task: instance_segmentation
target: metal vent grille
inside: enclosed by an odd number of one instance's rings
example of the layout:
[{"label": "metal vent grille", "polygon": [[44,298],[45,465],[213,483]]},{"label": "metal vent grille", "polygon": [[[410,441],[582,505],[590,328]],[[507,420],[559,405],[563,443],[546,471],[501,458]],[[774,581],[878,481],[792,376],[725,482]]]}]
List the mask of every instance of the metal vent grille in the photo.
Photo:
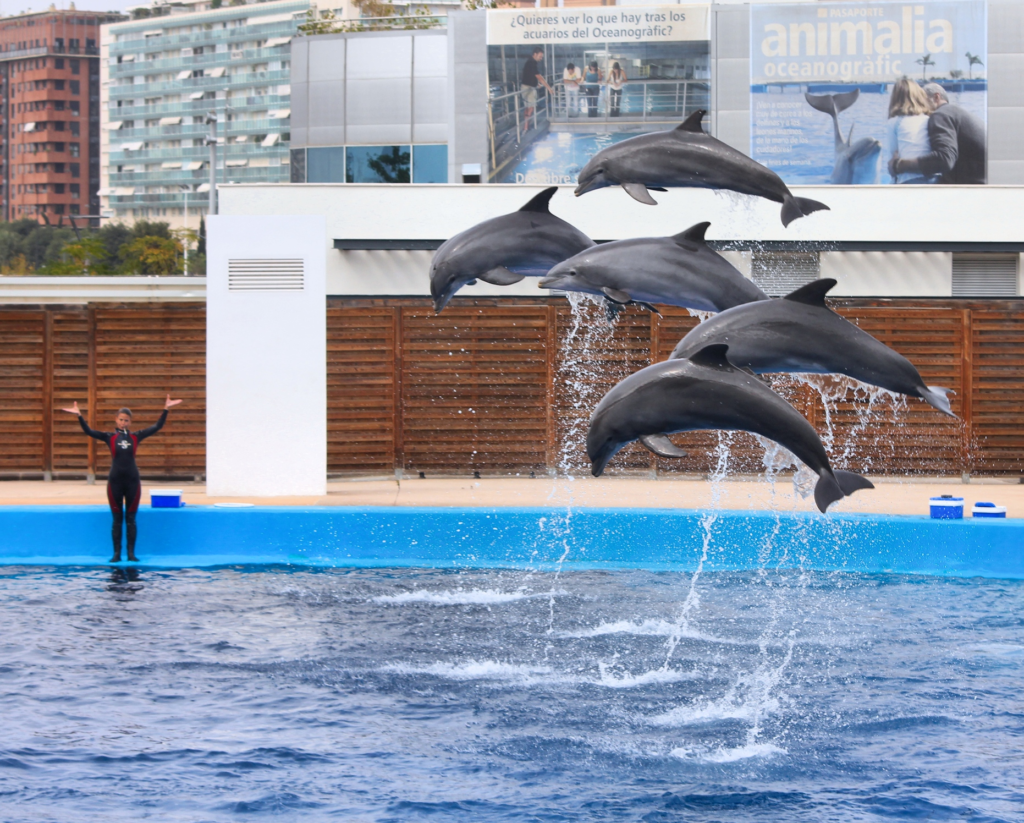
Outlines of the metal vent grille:
[{"label": "metal vent grille", "polygon": [[785,295],[819,278],[820,274],[820,261],[818,252],[760,252],[754,251],[751,258],[751,272],[754,283],[770,296],[776,297]]},{"label": "metal vent grille", "polygon": [[1003,297],[1016,296],[1018,292],[1018,268],[1019,254],[966,254],[954,253],[952,269],[952,296],[957,297]]},{"label": "metal vent grille", "polygon": [[304,289],[304,260],[300,259],[228,259],[228,283],[229,291],[279,291]]}]

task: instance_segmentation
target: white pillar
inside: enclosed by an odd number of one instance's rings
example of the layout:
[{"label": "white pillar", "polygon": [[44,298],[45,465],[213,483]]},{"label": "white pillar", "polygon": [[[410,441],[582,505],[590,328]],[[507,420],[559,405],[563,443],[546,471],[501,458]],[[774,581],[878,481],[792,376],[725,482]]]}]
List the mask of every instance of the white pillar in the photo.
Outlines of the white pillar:
[{"label": "white pillar", "polygon": [[210,495],[246,496],[321,495],[326,493],[327,449],[326,378],[326,224],[324,216],[209,216],[207,220],[207,488]]}]

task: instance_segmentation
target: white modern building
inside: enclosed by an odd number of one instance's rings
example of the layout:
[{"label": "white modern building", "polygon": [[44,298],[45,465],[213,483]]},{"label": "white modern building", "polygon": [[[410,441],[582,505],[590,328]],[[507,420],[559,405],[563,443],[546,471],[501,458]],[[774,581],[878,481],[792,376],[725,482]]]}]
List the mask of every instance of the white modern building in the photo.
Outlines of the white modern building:
[{"label": "white modern building", "polygon": [[[129,222],[138,219],[155,219],[196,228],[209,203],[210,113],[216,115],[217,167],[218,182],[272,183],[289,181],[290,81],[290,43],[311,4],[302,0],[227,5],[215,0],[187,0],[132,9],[132,21],[104,26],[101,38],[101,215],[106,219]],[[186,201],[191,220],[185,220]]]}]

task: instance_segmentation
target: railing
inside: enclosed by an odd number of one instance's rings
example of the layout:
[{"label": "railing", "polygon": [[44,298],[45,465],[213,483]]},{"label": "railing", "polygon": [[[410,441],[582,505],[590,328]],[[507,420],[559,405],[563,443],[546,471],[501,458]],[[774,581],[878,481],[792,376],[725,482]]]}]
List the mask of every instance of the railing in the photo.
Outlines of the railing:
[{"label": "railing", "polygon": [[[491,169],[497,169],[499,164],[497,156],[507,143],[506,135],[514,133],[516,145],[520,143],[526,130],[525,104],[520,90],[491,97],[488,103],[488,125],[491,153]],[[532,118],[534,122],[532,129],[549,120],[551,97],[541,87],[538,91],[538,100]]]},{"label": "railing", "polygon": [[[204,114],[216,105],[223,106],[224,100],[200,99],[193,101],[188,100],[178,102],[139,106],[108,106],[109,119],[113,121],[133,120],[155,114],[192,116],[190,113]],[[242,98],[236,97],[230,99],[229,106],[236,111],[252,108],[290,108],[290,95],[275,95],[277,94]]]},{"label": "railing", "polygon": [[[280,59],[286,53],[275,50],[288,48],[290,44],[282,44],[274,46],[244,49],[241,57],[231,55],[232,50],[206,53],[200,55],[152,60],[137,60],[109,64],[109,75],[112,79],[141,74],[187,68],[204,68],[212,64],[222,63],[226,65],[246,61]],[[294,27],[287,27],[278,32],[268,33],[272,36],[297,36]]]},{"label": "railing", "polygon": [[[184,147],[165,149],[144,149],[128,152],[122,152],[111,146],[109,163],[114,164],[128,164],[160,160],[206,160],[209,156],[209,150],[207,146]],[[257,155],[266,156],[288,156],[288,143],[279,143],[273,147],[262,147],[255,144],[233,144],[229,142],[218,147],[218,156],[222,157],[226,149],[227,160]]]},{"label": "railing", "polygon": [[273,83],[277,81],[289,81],[290,71],[279,70],[263,72],[250,72],[220,77],[205,77],[137,84],[128,84],[109,87],[110,98],[144,96],[158,92],[173,90],[177,92],[220,89],[235,86],[249,86],[255,83]]},{"label": "railing", "polygon": [[47,55],[64,56],[95,56],[99,54],[99,47],[89,47],[72,49],[66,46],[60,47],[51,45],[24,49],[16,49],[0,52],[0,60],[14,59],[26,57]]},{"label": "railing", "polygon": [[[599,90],[594,96],[588,96],[584,93],[585,83],[578,90],[578,114],[589,119],[598,118],[605,121],[625,117],[640,121],[682,119],[689,113],[700,108],[707,109],[709,105],[710,82],[706,80],[680,80],[642,79],[628,81],[623,87],[616,114],[612,114],[612,91],[608,85],[599,86]],[[574,116],[570,110],[570,94],[560,80],[555,86],[556,96],[551,117],[566,120]],[[590,116],[591,101],[594,114]]]},{"label": "railing", "polygon": [[[253,6],[248,6],[248,15],[244,12],[214,16],[207,13],[202,20],[194,22],[190,25],[209,25],[247,17],[249,22],[243,26],[234,26],[228,29],[222,28],[172,35],[144,36],[145,27],[140,26],[139,30],[128,32],[113,32],[118,38],[125,37],[110,44],[110,53],[114,55],[137,52],[140,42],[150,46],[164,48],[171,45],[195,43],[201,41],[222,42],[224,33],[229,32],[231,37],[258,34],[257,27],[269,25],[259,22],[259,18],[253,14]],[[309,3],[297,3],[288,8],[282,7],[268,8],[269,4],[261,9],[268,16],[289,13],[303,14],[309,7]],[[151,29],[159,27],[176,28],[186,25],[178,18],[170,18],[160,17],[145,21],[131,21],[135,23],[149,23]],[[164,20],[174,20],[174,24],[163,24]],[[295,22],[302,23],[303,17],[297,17]],[[225,13],[234,10],[230,8],[224,8]]]},{"label": "railing", "polygon": [[[209,126],[205,124],[182,124],[176,125],[127,128],[109,131],[111,143],[134,139],[157,139],[175,136],[180,137],[205,136],[209,134]],[[238,136],[245,134],[290,131],[290,118],[281,119],[235,120],[228,122],[227,137]]]}]

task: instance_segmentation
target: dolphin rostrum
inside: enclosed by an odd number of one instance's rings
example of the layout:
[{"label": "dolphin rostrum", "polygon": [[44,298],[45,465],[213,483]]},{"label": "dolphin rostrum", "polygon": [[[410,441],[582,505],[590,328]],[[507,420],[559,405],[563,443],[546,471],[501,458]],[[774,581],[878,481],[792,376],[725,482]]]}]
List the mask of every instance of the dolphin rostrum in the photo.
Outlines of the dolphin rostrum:
[{"label": "dolphin rostrum", "polygon": [[835,185],[866,184],[877,184],[879,180],[879,160],[881,152],[881,144],[877,139],[869,137],[859,138],[856,142],[852,142],[853,126],[852,124],[848,137],[844,139],[839,126],[838,114],[853,105],[859,97],[860,90],[856,88],[848,92],[837,94],[815,95],[805,93],[805,99],[811,107],[832,117],[834,128],[835,150],[835,162],[830,182]]},{"label": "dolphin rostrum", "polygon": [[829,308],[825,302],[826,293],[837,284],[833,278],[822,278],[814,281],[779,299],[736,307],[707,320],[690,331],[677,345],[670,359],[685,359],[711,344],[728,344],[730,361],[737,367],[749,369],[755,373],[778,372],[841,373],[867,384],[922,399],[941,412],[954,417],[945,388],[926,385],[911,362]]},{"label": "dolphin rostrum", "polygon": [[484,221],[456,235],[440,246],[433,257],[430,273],[430,285],[435,311],[439,313],[462,286],[478,280],[501,286],[514,284],[527,276],[543,276],[557,263],[593,245],[593,241],[567,222],[550,213],[548,204],[558,187],[550,187],[535,196],[518,211]]},{"label": "dolphin rostrum", "polygon": [[671,237],[625,239],[594,246],[556,265],[540,283],[540,287],[602,295],[617,304],[640,303],[660,303],[699,310],[716,312],[749,302],[770,299],[760,289],[705,243],[705,232],[711,223],[703,222]]},{"label": "dolphin rostrum", "polygon": [[667,187],[691,187],[730,190],[782,203],[781,221],[787,227],[792,221],[815,211],[829,209],[825,204],[806,198],[795,197],[778,175],[727,144],[705,133],[700,125],[705,111],[697,110],[675,129],[639,135],[616,143],[601,150],[589,161],[580,173],[575,194],[579,196],[600,188],[619,185],[638,202],[656,205],[647,189],[663,190]]},{"label": "dolphin rostrum", "polygon": [[748,431],[772,440],[790,451],[819,476],[814,492],[815,502],[822,513],[830,504],[860,489],[873,488],[871,482],[855,473],[832,469],[820,438],[804,417],[756,377],[734,367],[727,358],[728,346],[719,344],[705,347],[687,359],[670,360],[649,366],[627,377],[610,390],[599,403],[591,419],[587,440],[587,451],[592,463],[592,475],[600,476],[608,462],[624,445],[645,436],[709,429]]}]

